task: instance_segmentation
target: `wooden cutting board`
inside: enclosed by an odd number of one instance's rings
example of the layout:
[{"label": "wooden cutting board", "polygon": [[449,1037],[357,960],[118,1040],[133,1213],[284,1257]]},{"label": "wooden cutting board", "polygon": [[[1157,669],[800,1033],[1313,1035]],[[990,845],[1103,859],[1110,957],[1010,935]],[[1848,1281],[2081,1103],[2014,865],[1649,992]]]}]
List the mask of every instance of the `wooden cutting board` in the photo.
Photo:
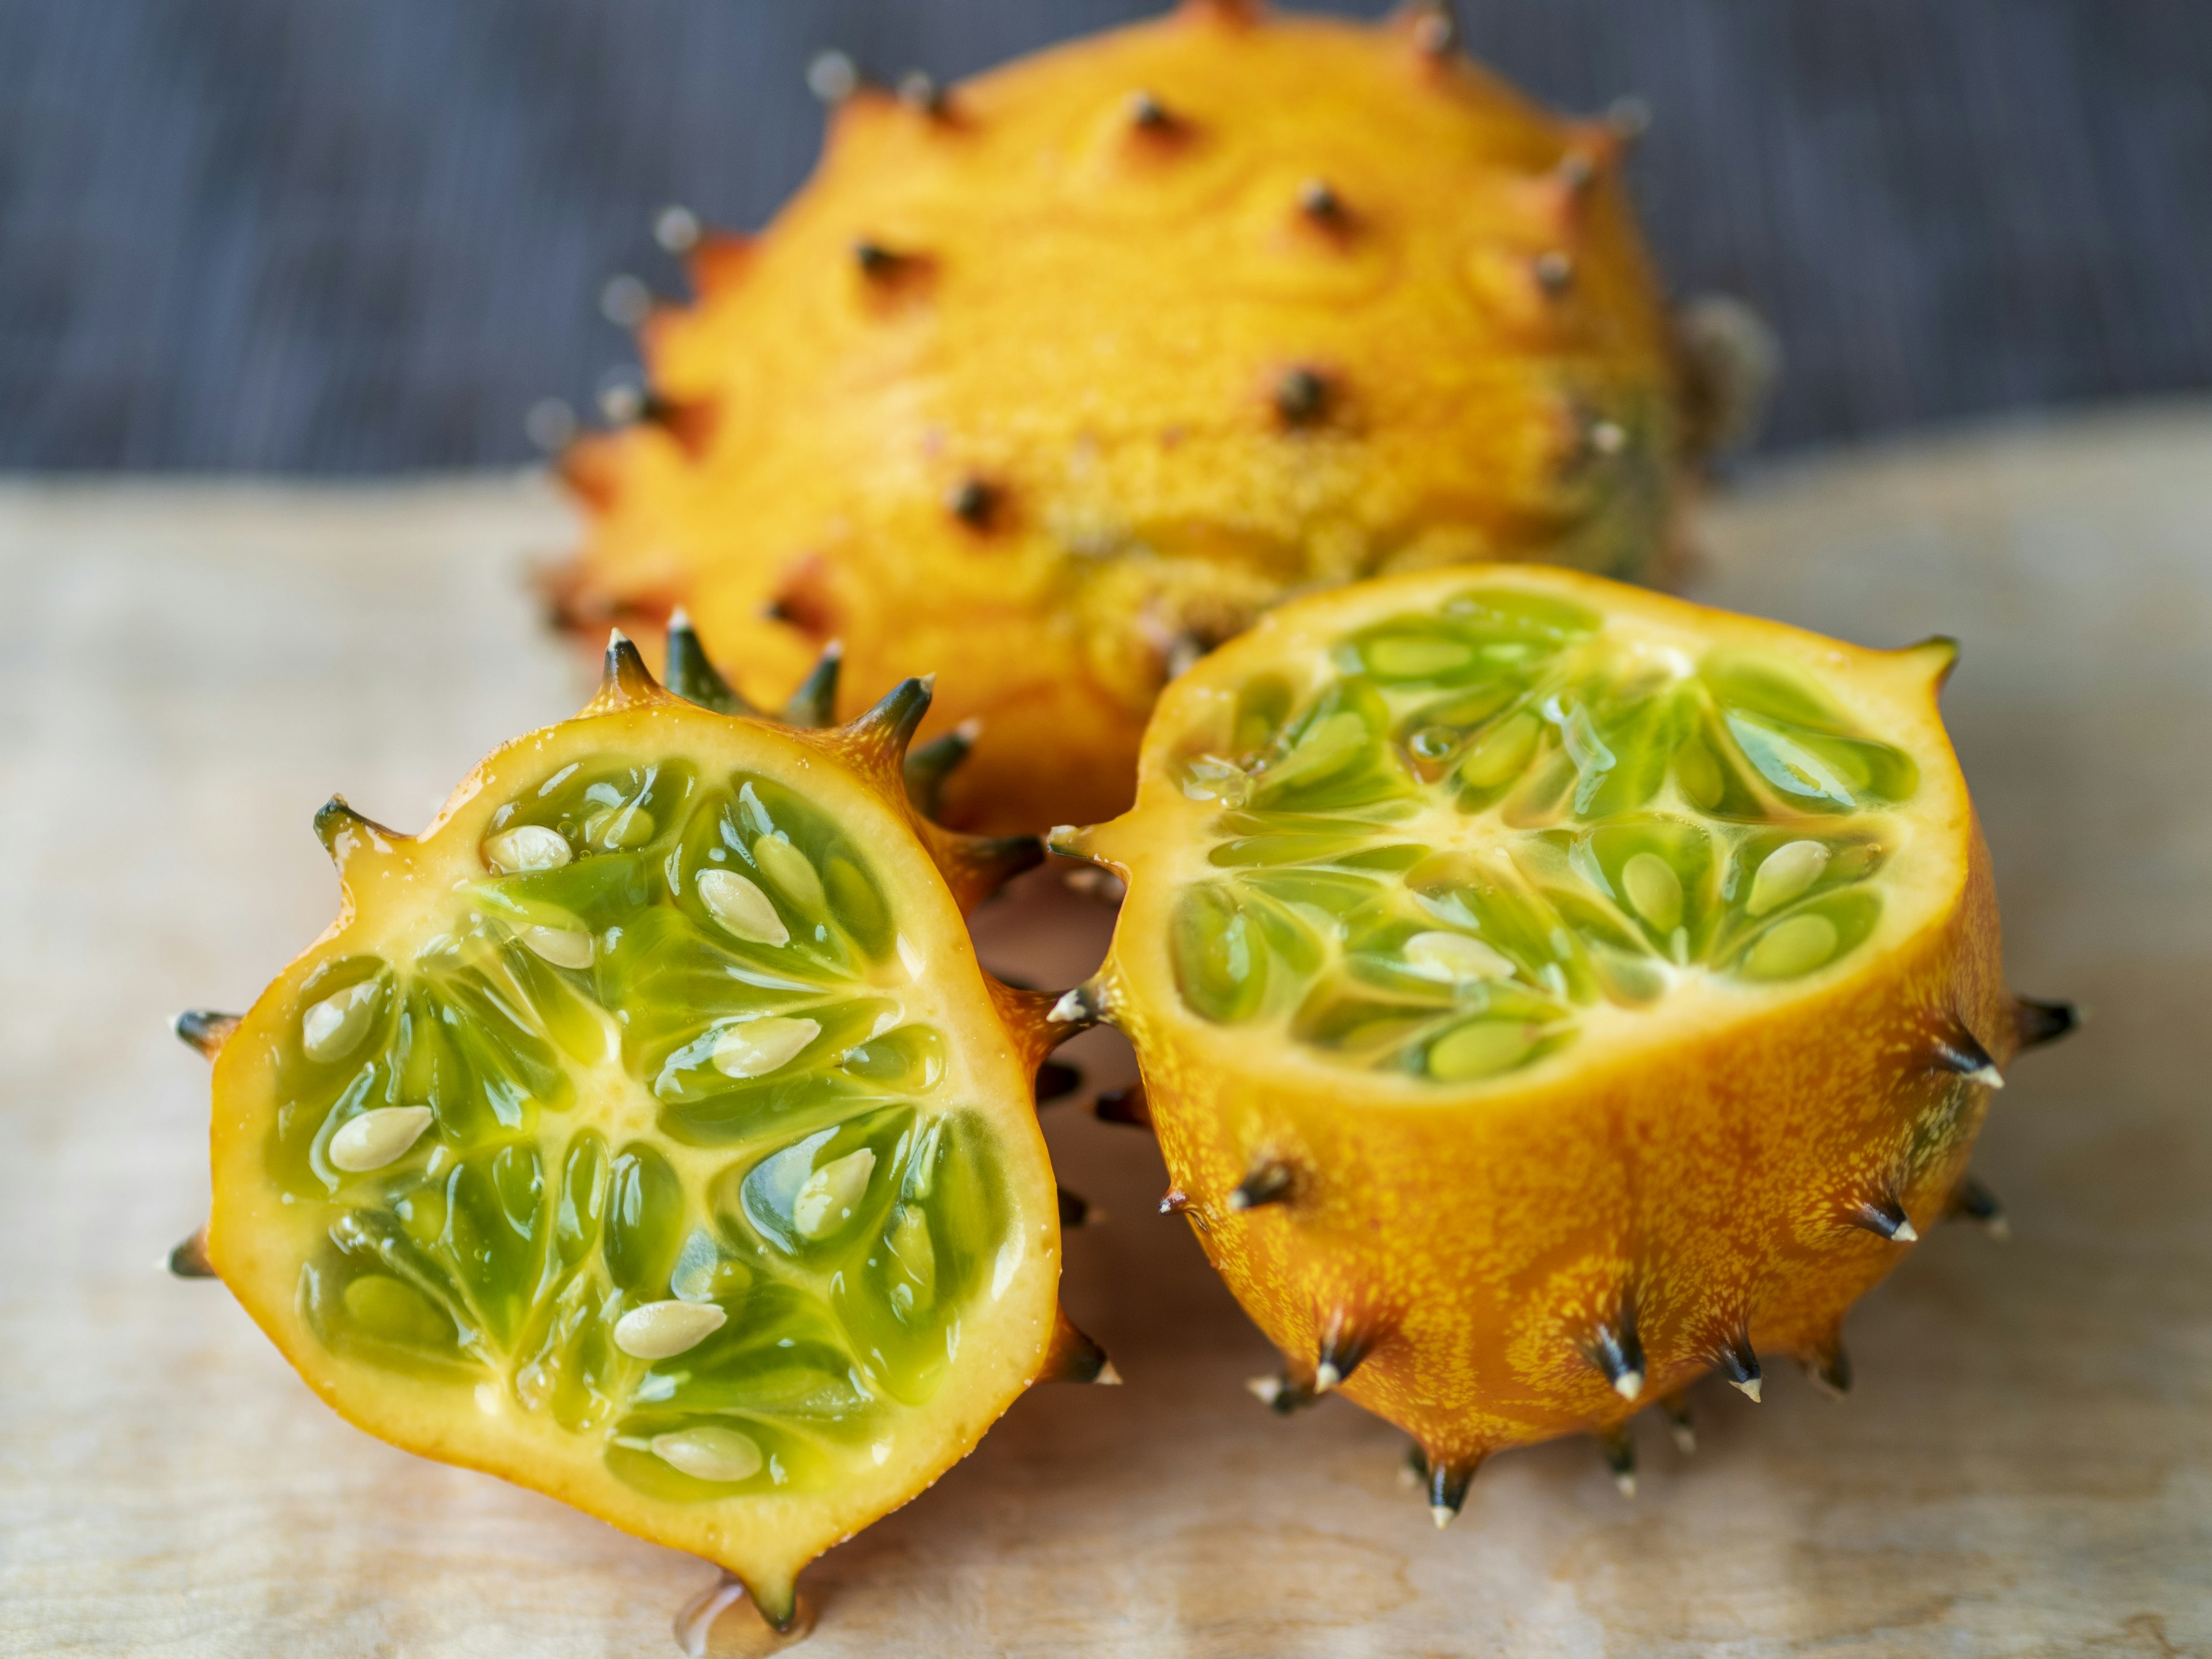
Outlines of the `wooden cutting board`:
[{"label": "wooden cutting board", "polygon": [[[1995,850],[2016,984],[2087,1006],[2087,1031],[2021,1064],[1994,1109],[1977,1166],[2011,1206],[2011,1243],[1954,1227],[1929,1240],[1850,1322],[1859,1389],[1843,1406],[1778,1375],[1762,1407],[1701,1385],[1693,1458],[1648,1425],[1640,1494],[1623,1502],[1587,1442],[1498,1458],[1444,1534],[1400,1480],[1401,1437],[1341,1401],[1279,1420],[1240,1387],[1270,1358],[1179,1226],[1152,1213],[1164,1176],[1146,1137],[1054,1107],[1048,1129],[1066,1180],[1108,1213],[1069,1242],[1068,1305],[1115,1355],[1126,1388],[1039,1390],[933,1491],[811,1569],[811,1656],[2142,1655],[2212,1654],[2212,410],[2183,406],[1800,465],[1761,474],[1713,508],[1693,595],[1886,646],[1946,631],[1966,646],[1946,705]],[[380,820],[418,824],[482,750],[580,702],[576,665],[542,638],[520,573],[571,533],[541,486],[494,478],[375,489],[16,483],[0,489],[0,595],[10,629],[0,678],[0,1650],[31,1654],[556,1656],[674,1654],[671,1619],[714,1571],[489,1479],[424,1463],[356,1433],[313,1399],[217,1285],[173,1282],[155,1265],[205,1206],[205,1069],[162,1030],[179,1006],[240,1006],[331,915],[335,886],[307,820],[334,788]],[[981,919],[989,959],[1064,984],[1096,958],[1108,916],[1048,885]],[[762,1627],[742,1605],[713,1626],[714,1652],[756,1651]],[[1091,1034],[1081,1057],[1100,1085],[1130,1075],[1112,1034]]]}]

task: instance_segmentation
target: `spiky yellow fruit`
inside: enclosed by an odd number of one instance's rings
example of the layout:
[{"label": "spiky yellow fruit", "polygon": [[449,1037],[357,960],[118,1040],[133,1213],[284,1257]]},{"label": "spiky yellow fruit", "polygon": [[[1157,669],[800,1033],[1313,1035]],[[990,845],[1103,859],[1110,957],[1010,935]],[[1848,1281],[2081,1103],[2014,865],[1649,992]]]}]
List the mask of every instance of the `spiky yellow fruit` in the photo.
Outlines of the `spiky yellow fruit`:
[{"label": "spiky yellow fruit", "polygon": [[758,699],[779,696],[825,640],[842,640],[856,704],[910,673],[941,670],[935,720],[983,721],[980,747],[947,800],[950,823],[1022,831],[1126,806],[1143,721],[1165,679],[1287,594],[1386,571],[1477,560],[1543,560],[1630,576],[1650,570],[1668,541],[1680,455],[1700,423],[1626,197],[1618,125],[1554,119],[1455,53],[1444,14],[1419,6],[1380,28],[1201,2],[1163,20],[1056,49],[939,94],[860,89],[837,109],[817,174],[757,240],[713,237],[691,258],[697,303],[654,315],[645,330],[647,418],[571,452],[565,470],[591,508],[587,544],[556,593],[572,619],[650,627],[673,601],[687,604],[714,655]]},{"label": "spiky yellow fruit", "polygon": [[1107,966],[1059,1011],[1070,1024],[1106,1017],[1131,1036],[1180,1208],[1231,1288],[1290,1363],[1265,1391],[1280,1407],[1334,1387],[1417,1437],[1441,1522],[1487,1453],[1581,1430],[1603,1436],[1620,1468],[1629,1416],[1715,1367],[1756,1398],[1760,1348],[1794,1353],[1841,1387],[1843,1315],[1951,1206],[1988,1212],[1964,1166],[2002,1061],[2071,1016],[2006,993],[1988,859],[1936,704],[1953,646],[1873,652],[1588,576],[1530,568],[1414,574],[1312,597],[1279,610],[1169,688],[1148,732],[1133,811],[1054,845],[1110,865],[1128,884]]},{"label": "spiky yellow fruit", "polygon": [[[959,908],[1023,861],[1023,848],[975,843],[924,823],[909,806],[900,764],[929,693],[913,681],[848,727],[797,730],[740,713],[678,629],[670,694],[618,637],[599,694],[579,717],[506,745],[478,767],[420,838],[382,830],[334,800],[316,819],[344,885],[341,915],[242,1018],[188,1014],[179,1032],[214,1060],[211,1222],[173,1265],[220,1275],[313,1389],[362,1429],[419,1454],[496,1474],[726,1568],[779,1626],[793,1620],[794,1574],[808,1559],[928,1486],[1035,1380],[1101,1377],[1103,1356],[1058,1316],[1059,1203],[1034,1115],[1030,1079],[1047,1045],[1041,1000],[1000,987],[976,966]],[[817,678],[797,712],[815,713],[829,687]]]}]

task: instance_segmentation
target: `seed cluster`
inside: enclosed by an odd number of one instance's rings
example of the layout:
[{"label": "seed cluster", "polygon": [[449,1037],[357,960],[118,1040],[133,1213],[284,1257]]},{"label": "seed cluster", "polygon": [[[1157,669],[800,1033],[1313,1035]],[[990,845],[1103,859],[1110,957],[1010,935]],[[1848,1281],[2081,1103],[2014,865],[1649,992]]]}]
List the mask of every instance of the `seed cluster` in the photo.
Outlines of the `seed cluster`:
[{"label": "seed cluster", "polygon": [[[892,988],[908,979],[892,906],[852,840],[805,800],[763,776],[701,777],[689,764],[636,763],[612,756],[565,766],[496,809],[479,848],[483,875],[455,896],[447,925],[403,961],[358,956],[326,962],[303,989],[292,1026],[271,1171],[295,1201],[325,1206],[327,1242],[303,1265],[300,1295],[312,1327],[333,1352],[380,1367],[471,1385],[599,1443],[610,1468],[632,1486],[682,1501],[726,1492],[820,1489],[859,1455],[885,1461],[896,1406],[929,1399],[956,1348],[961,1306],[988,1275],[1006,1222],[990,1139],[975,1116],[946,1097],[947,1044]],[[615,1121],[582,1103],[611,1097],[639,1106]]]},{"label": "seed cluster", "polygon": [[1181,995],[1192,1010],[1217,1023],[1278,1022],[1304,1047],[1345,1063],[1457,1084],[1514,1071],[1571,1042],[1594,1006],[1647,1010],[1694,978],[1744,986],[1798,979],[1846,956],[1869,936],[1881,916],[1880,875],[1901,830],[1883,811],[1912,795],[1917,775],[1902,751],[1859,732],[1820,690],[1782,659],[1713,651],[1694,659],[1563,601],[1511,590],[1469,587],[1435,612],[1394,616],[1341,638],[1317,683],[1297,690],[1273,674],[1245,684],[1220,747],[1194,747],[1178,766],[1186,795],[1217,803],[1206,876],[1177,901],[1172,945]]}]

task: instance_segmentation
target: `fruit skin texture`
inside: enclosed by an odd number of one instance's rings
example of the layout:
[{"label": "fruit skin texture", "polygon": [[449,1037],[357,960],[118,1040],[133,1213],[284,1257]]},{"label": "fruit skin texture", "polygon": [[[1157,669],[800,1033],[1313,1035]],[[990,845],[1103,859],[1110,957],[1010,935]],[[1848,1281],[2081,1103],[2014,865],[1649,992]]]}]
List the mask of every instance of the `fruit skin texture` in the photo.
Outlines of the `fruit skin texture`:
[{"label": "fruit skin texture", "polygon": [[817,173],[757,240],[711,236],[692,255],[695,305],[658,312],[642,331],[651,392],[643,421],[576,446],[562,467],[590,514],[580,557],[552,584],[557,610],[588,632],[612,620],[647,633],[674,602],[689,606],[709,648],[755,702],[772,706],[831,637],[847,647],[851,712],[907,674],[943,670],[933,722],[984,721],[979,750],[947,795],[947,823],[1000,833],[1101,818],[1127,806],[1144,719],[1168,675],[1288,594],[1383,572],[1475,560],[1542,560],[1630,576],[1650,574],[1668,544],[1684,455],[1699,423],[1668,317],[1628,210],[1620,131],[1553,118],[1449,49],[1440,12],[1418,8],[1379,27],[1198,3],[1161,20],[1048,51],[953,88],[935,106],[865,87],[836,109]]},{"label": "fruit skin texture", "polygon": [[[600,692],[578,718],[506,744],[470,775],[419,838],[386,831],[334,801],[316,819],[344,884],[339,918],[242,1017],[180,1016],[179,1033],[214,1060],[211,1142],[215,1203],[205,1234],[179,1249],[187,1274],[212,1267],[314,1391],[356,1427],[416,1454],[492,1474],[568,1503],[635,1534],[709,1558],[742,1579],[765,1617],[785,1626],[794,1618],[793,1577],[805,1562],[932,1484],[1035,1381],[1097,1380],[1103,1357],[1058,1313],[1059,1222],[1049,1166],[1035,1122],[1030,1079],[1048,1043],[1036,1000],[993,981],[977,966],[941,862],[972,888],[983,869],[955,838],[925,823],[908,802],[900,763],[927,687],[913,684],[868,716],[839,730],[804,731],[696,707],[656,685],[632,646],[617,635]],[[425,900],[475,876],[489,815],[505,795],[568,761],[622,750],[741,767],[785,783],[836,815],[878,864],[946,1003],[986,1036],[972,1044],[976,1108],[988,1112],[1007,1173],[1012,1219],[1027,1245],[1002,1274],[1002,1295],[969,1307],[959,1364],[921,1419],[907,1415],[871,1480],[826,1491],[679,1504],[658,1501],[613,1477],[588,1443],[488,1384],[471,1397],[452,1383],[346,1362],[313,1334],[296,1291],[306,1237],[322,1226],[321,1206],[289,1204],[264,1171],[281,1095],[276,1079],[307,981],[319,965],[353,951],[390,951],[422,931]]]},{"label": "fruit skin texture", "polygon": [[[1287,1357],[1291,1383],[1310,1388],[1331,1334],[1358,1352],[1341,1392],[1413,1434],[1426,1456],[1440,1525],[1485,1455],[1573,1431],[1606,1431],[1711,1369],[1761,1350],[1790,1352],[1841,1386],[1840,1322],[1850,1305],[1897,1265],[1904,1249],[1850,1219],[1858,1204],[1894,1198],[1920,1233],[1943,1216],[1987,1104],[1989,1088],[1934,1059],[1943,1034],[1962,1025],[2001,1063],[2019,1047],[1986,851],[1935,707],[1948,646],[1875,653],[1565,573],[1526,570],[1504,576],[1610,612],[1635,611],[1804,661],[1920,765],[1917,889],[1861,951],[1741,1014],[1710,1003],[1680,1022],[1653,1014],[1616,1045],[1583,1045],[1487,1084],[1447,1085],[1317,1064],[1286,1042],[1261,1049],[1193,1015],[1176,995],[1166,939],[1183,800],[1168,766],[1206,703],[1274,659],[1286,639],[1338,635],[1348,599],[1366,615],[1434,607],[1467,577],[1413,576],[1287,606],[1169,690],[1148,739],[1135,810],[1117,822],[1054,839],[1121,872],[1130,884],[1107,965],[1085,994],[1135,1045],[1152,1121],[1202,1247],[1249,1313]],[[1288,1200],[1237,1210],[1231,1194],[1269,1159],[1295,1172]],[[1625,1385],[1602,1350],[1626,1334],[1641,1358]]]}]

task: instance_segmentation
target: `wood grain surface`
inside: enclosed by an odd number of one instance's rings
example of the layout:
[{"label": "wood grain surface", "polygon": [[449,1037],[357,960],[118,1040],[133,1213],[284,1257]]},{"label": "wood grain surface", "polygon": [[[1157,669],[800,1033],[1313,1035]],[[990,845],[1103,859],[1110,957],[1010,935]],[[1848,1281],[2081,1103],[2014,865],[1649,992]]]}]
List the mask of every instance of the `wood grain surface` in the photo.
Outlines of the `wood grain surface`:
[{"label": "wood grain surface", "polygon": [[[2083,1002],[2093,1023],[2068,1046],[2023,1060],[1994,1109],[1977,1166],[2011,1207],[2013,1242],[1942,1229],[1851,1320],[1858,1390],[1840,1406],[1778,1374],[1759,1408],[1711,1382],[1695,1390],[1700,1447],[1686,1459],[1648,1418],[1641,1494],[1624,1503],[1588,1442],[1508,1454],[1484,1469],[1458,1525],[1439,1534],[1400,1476],[1401,1437],[1341,1401],[1279,1420],[1239,1386],[1270,1358],[1179,1226],[1152,1213],[1164,1176],[1147,1138],[1058,1105],[1048,1118],[1064,1179],[1108,1213],[1069,1242],[1069,1307],[1114,1352],[1127,1387],[1039,1390],[933,1490],[810,1570],[811,1656],[2142,1656],[2212,1655],[2212,1124],[2203,1061],[2212,915],[2212,409],[2189,406],[1832,459],[1761,474],[1715,509],[1693,594],[1882,645],[1948,631],[1966,645],[1946,705],[1995,850],[2015,983]],[[1,489],[0,975],[0,1650],[13,1655],[570,1656],[674,1654],[670,1620],[713,1571],[489,1479],[421,1462],[349,1429],[312,1398],[218,1285],[173,1282],[155,1264],[205,1205],[205,1069],[162,1029],[180,1006],[240,1006],[329,919],[336,887],[307,820],[331,790],[402,828],[418,824],[482,750],[578,704],[579,666],[540,637],[518,573],[568,535],[562,508],[536,483],[502,478],[373,490],[18,483]],[[1045,884],[979,919],[989,959],[1067,983],[1102,947],[1106,913]],[[714,1652],[757,1651],[762,1627],[741,1604],[713,1626]],[[1097,1032],[1082,1040],[1095,1084],[1126,1079],[1127,1055]]]}]

